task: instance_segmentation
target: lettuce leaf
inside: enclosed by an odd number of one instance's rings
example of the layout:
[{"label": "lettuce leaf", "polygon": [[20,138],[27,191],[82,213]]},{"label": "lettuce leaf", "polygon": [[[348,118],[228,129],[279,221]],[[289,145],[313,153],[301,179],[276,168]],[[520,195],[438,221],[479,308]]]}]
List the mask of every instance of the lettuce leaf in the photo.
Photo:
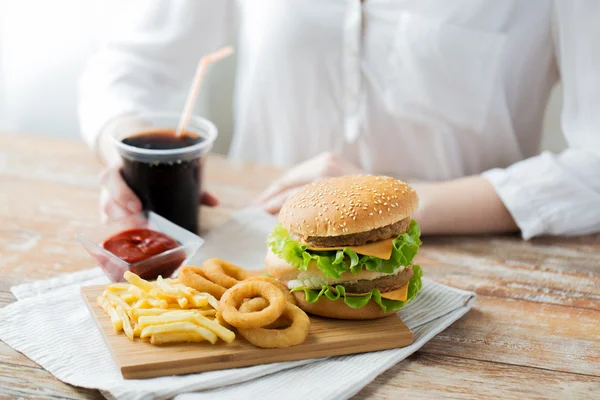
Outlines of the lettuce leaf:
[{"label": "lettuce leaf", "polygon": [[292,289],[292,292],[302,290],[305,292],[305,298],[307,302],[312,303],[316,302],[321,296],[326,296],[329,300],[334,301],[341,299],[350,307],[355,308],[359,308],[363,307],[371,300],[378,304],[384,312],[397,311],[403,308],[405,304],[413,300],[422,288],[422,270],[419,265],[413,265],[413,275],[409,281],[408,288],[407,301],[402,301],[392,300],[381,297],[381,293],[378,289],[374,289],[368,294],[360,296],[347,296],[343,285],[337,285],[333,288],[329,286],[323,286],[321,290],[299,287]]},{"label": "lettuce leaf", "polygon": [[390,259],[386,260],[376,257],[358,254],[349,248],[329,251],[310,251],[307,246],[302,244],[294,239],[285,228],[280,225],[276,226],[267,239],[267,243],[272,252],[298,269],[305,271],[314,259],[318,268],[328,277],[338,278],[345,272],[349,270],[353,273],[358,274],[364,268],[370,271],[392,274],[400,267],[410,265],[422,243],[420,239],[420,229],[416,221],[412,220],[408,231],[398,236],[393,242],[393,249]]}]

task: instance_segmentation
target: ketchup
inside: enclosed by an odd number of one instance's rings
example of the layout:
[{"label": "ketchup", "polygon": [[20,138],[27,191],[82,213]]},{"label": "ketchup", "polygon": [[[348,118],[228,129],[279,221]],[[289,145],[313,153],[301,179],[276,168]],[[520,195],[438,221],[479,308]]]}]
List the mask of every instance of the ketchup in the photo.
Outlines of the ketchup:
[{"label": "ketchup", "polygon": [[180,250],[156,259],[151,259],[155,256],[179,247],[179,243],[172,238],[162,233],[147,229],[131,229],[116,234],[108,238],[103,244],[104,249],[105,249],[130,265],[129,270],[134,273],[145,279],[155,279],[160,275],[164,277],[168,277],[184,262],[186,255],[185,250]]}]

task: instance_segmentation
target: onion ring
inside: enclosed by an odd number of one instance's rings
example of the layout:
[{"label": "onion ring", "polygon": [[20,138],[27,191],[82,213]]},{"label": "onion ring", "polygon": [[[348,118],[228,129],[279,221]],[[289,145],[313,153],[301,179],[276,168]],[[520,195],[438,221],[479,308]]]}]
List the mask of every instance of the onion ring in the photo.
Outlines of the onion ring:
[{"label": "onion ring", "polygon": [[179,278],[182,283],[199,291],[208,293],[214,296],[215,298],[220,299],[227,289],[208,280],[204,270],[200,267],[188,265],[181,268],[179,272]]},{"label": "onion ring", "polygon": [[[249,312],[249,310],[262,310],[268,306],[268,301],[261,297],[256,297],[256,298],[245,300],[240,309],[241,312]],[[290,326],[291,322],[282,315],[282,316],[272,323],[261,328],[270,329],[278,329]],[[245,306],[246,303],[250,303],[249,305]]]},{"label": "onion ring", "polygon": [[[310,320],[307,314],[295,305],[286,302],[286,307],[280,319],[285,319],[291,321],[291,325],[283,329],[277,329],[255,328],[251,329],[243,328],[238,328],[238,333],[253,345],[263,348],[283,348],[298,345],[304,342],[308,334],[310,326]],[[243,303],[240,307],[240,312],[256,312],[265,306],[264,299],[257,298]]]},{"label": "onion ring", "polygon": [[248,281],[263,281],[268,282],[278,287],[286,296],[287,301],[295,305],[297,305],[296,299],[287,286],[280,281],[274,278],[267,276],[253,276],[245,280]]},{"label": "onion ring", "polygon": [[236,265],[219,259],[213,258],[204,262],[202,267],[207,278],[216,284],[229,289],[241,281],[246,279],[251,276],[247,271]]},{"label": "onion ring", "polygon": [[[227,290],[220,299],[220,309],[222,318],[230,325],[239,328],[258,328],[275,322],[283,313],[287,303],[284,295],[279,288],[268,282],[254,281],[246,281],[238,284]],[[237,309],[243,303],[244,299],[250,299],[256,297],[264,297],[269,303],[267,307],[259,311],[247,313],[242,313]]]}]

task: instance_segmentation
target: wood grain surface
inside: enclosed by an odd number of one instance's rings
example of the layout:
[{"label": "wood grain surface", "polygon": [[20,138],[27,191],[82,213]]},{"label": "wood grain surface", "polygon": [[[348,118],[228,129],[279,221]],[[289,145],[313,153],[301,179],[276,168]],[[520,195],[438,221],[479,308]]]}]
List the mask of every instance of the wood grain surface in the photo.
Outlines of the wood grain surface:
[{"label": "wood grain surface", "polygon": [[[96,299],[105,291],[105,286],[90,286],[80,289],[85,301],[112,355],[124,378],[129,379],[137,379],[243,367],[264,364],[352,354],[404,347],[412,344],[413,334],[398,316],[393,315],[382,319],[367,321],[347,321],[321,318],[310,316],[311,324],[309,334],[304,343],[289,348],[269,349],[261,349],[254,346],[238,335],[235,341],[229,344],[220,341],[213,345],[207,342],[186,344],[187,343],[158,346],[151,345],[148,341],[137,338],[132,342],[122,332],[118,333],[114,332],[110,318],[97,303]],[[371,340],[376,336],[377,340]]]},{"label": "wood grain surface", "polygon": [[[517,236],[443,237],[426,237],[418,259],[428,277],[449,285],[478,292],[479,297],[471,311],[412,356],[387,371],[359,393],[356,398],[394,399],[399,398],[507,398],[598,399],[600,391],[600,234],[574,238],[540,238],[525,242]],[[92,267],[94,263],[75,240],[74,235],[79,229],[99,223],[97,178],[100,166],[83,143],[32,136],[0,134],[0,307],[15,301],[8,288],[13,285]],[[225,222],[234,211],[250,203],[280,172],[277,168],[230,162],[219,156],[211,156],[207,163],[206,186],[221,199],[222,205],[216,209],[203,209],[203,230],[209,230]],[[0,342],[0,398],[102,398],[97,391],[75,388],[59,381],[24,356]]]}]

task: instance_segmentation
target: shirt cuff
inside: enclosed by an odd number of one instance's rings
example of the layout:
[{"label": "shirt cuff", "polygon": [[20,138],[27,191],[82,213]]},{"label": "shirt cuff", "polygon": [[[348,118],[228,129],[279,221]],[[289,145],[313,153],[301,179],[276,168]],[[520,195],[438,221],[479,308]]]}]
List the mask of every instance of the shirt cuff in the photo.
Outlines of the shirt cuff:
[{"label": "shirt cuff", "polygon": [[523,239],[529,239],[547,230],[546,229],[543,218],[539,213],[539,209],[532,200],[532,196],[528,193],[526,188],[522,185],[516,185],[511,178],[509,171],[502,169],[493,169],[487,171],[482,174],[492,185],[508,210],[514,219],[516,224],[520,228]]},{"label": "shirt cuff", "polygon": [[521,230],[524,240],[543,234],[560,235],[579,235],[597,231],[600,221],[600,198],[597,172],[600,159],[596,153],[583,150],[567,150],[559,155],[546,152],[539,155],[516,163],[505,169],[494,169],[484,172],[483,176],[489,180]]}]

